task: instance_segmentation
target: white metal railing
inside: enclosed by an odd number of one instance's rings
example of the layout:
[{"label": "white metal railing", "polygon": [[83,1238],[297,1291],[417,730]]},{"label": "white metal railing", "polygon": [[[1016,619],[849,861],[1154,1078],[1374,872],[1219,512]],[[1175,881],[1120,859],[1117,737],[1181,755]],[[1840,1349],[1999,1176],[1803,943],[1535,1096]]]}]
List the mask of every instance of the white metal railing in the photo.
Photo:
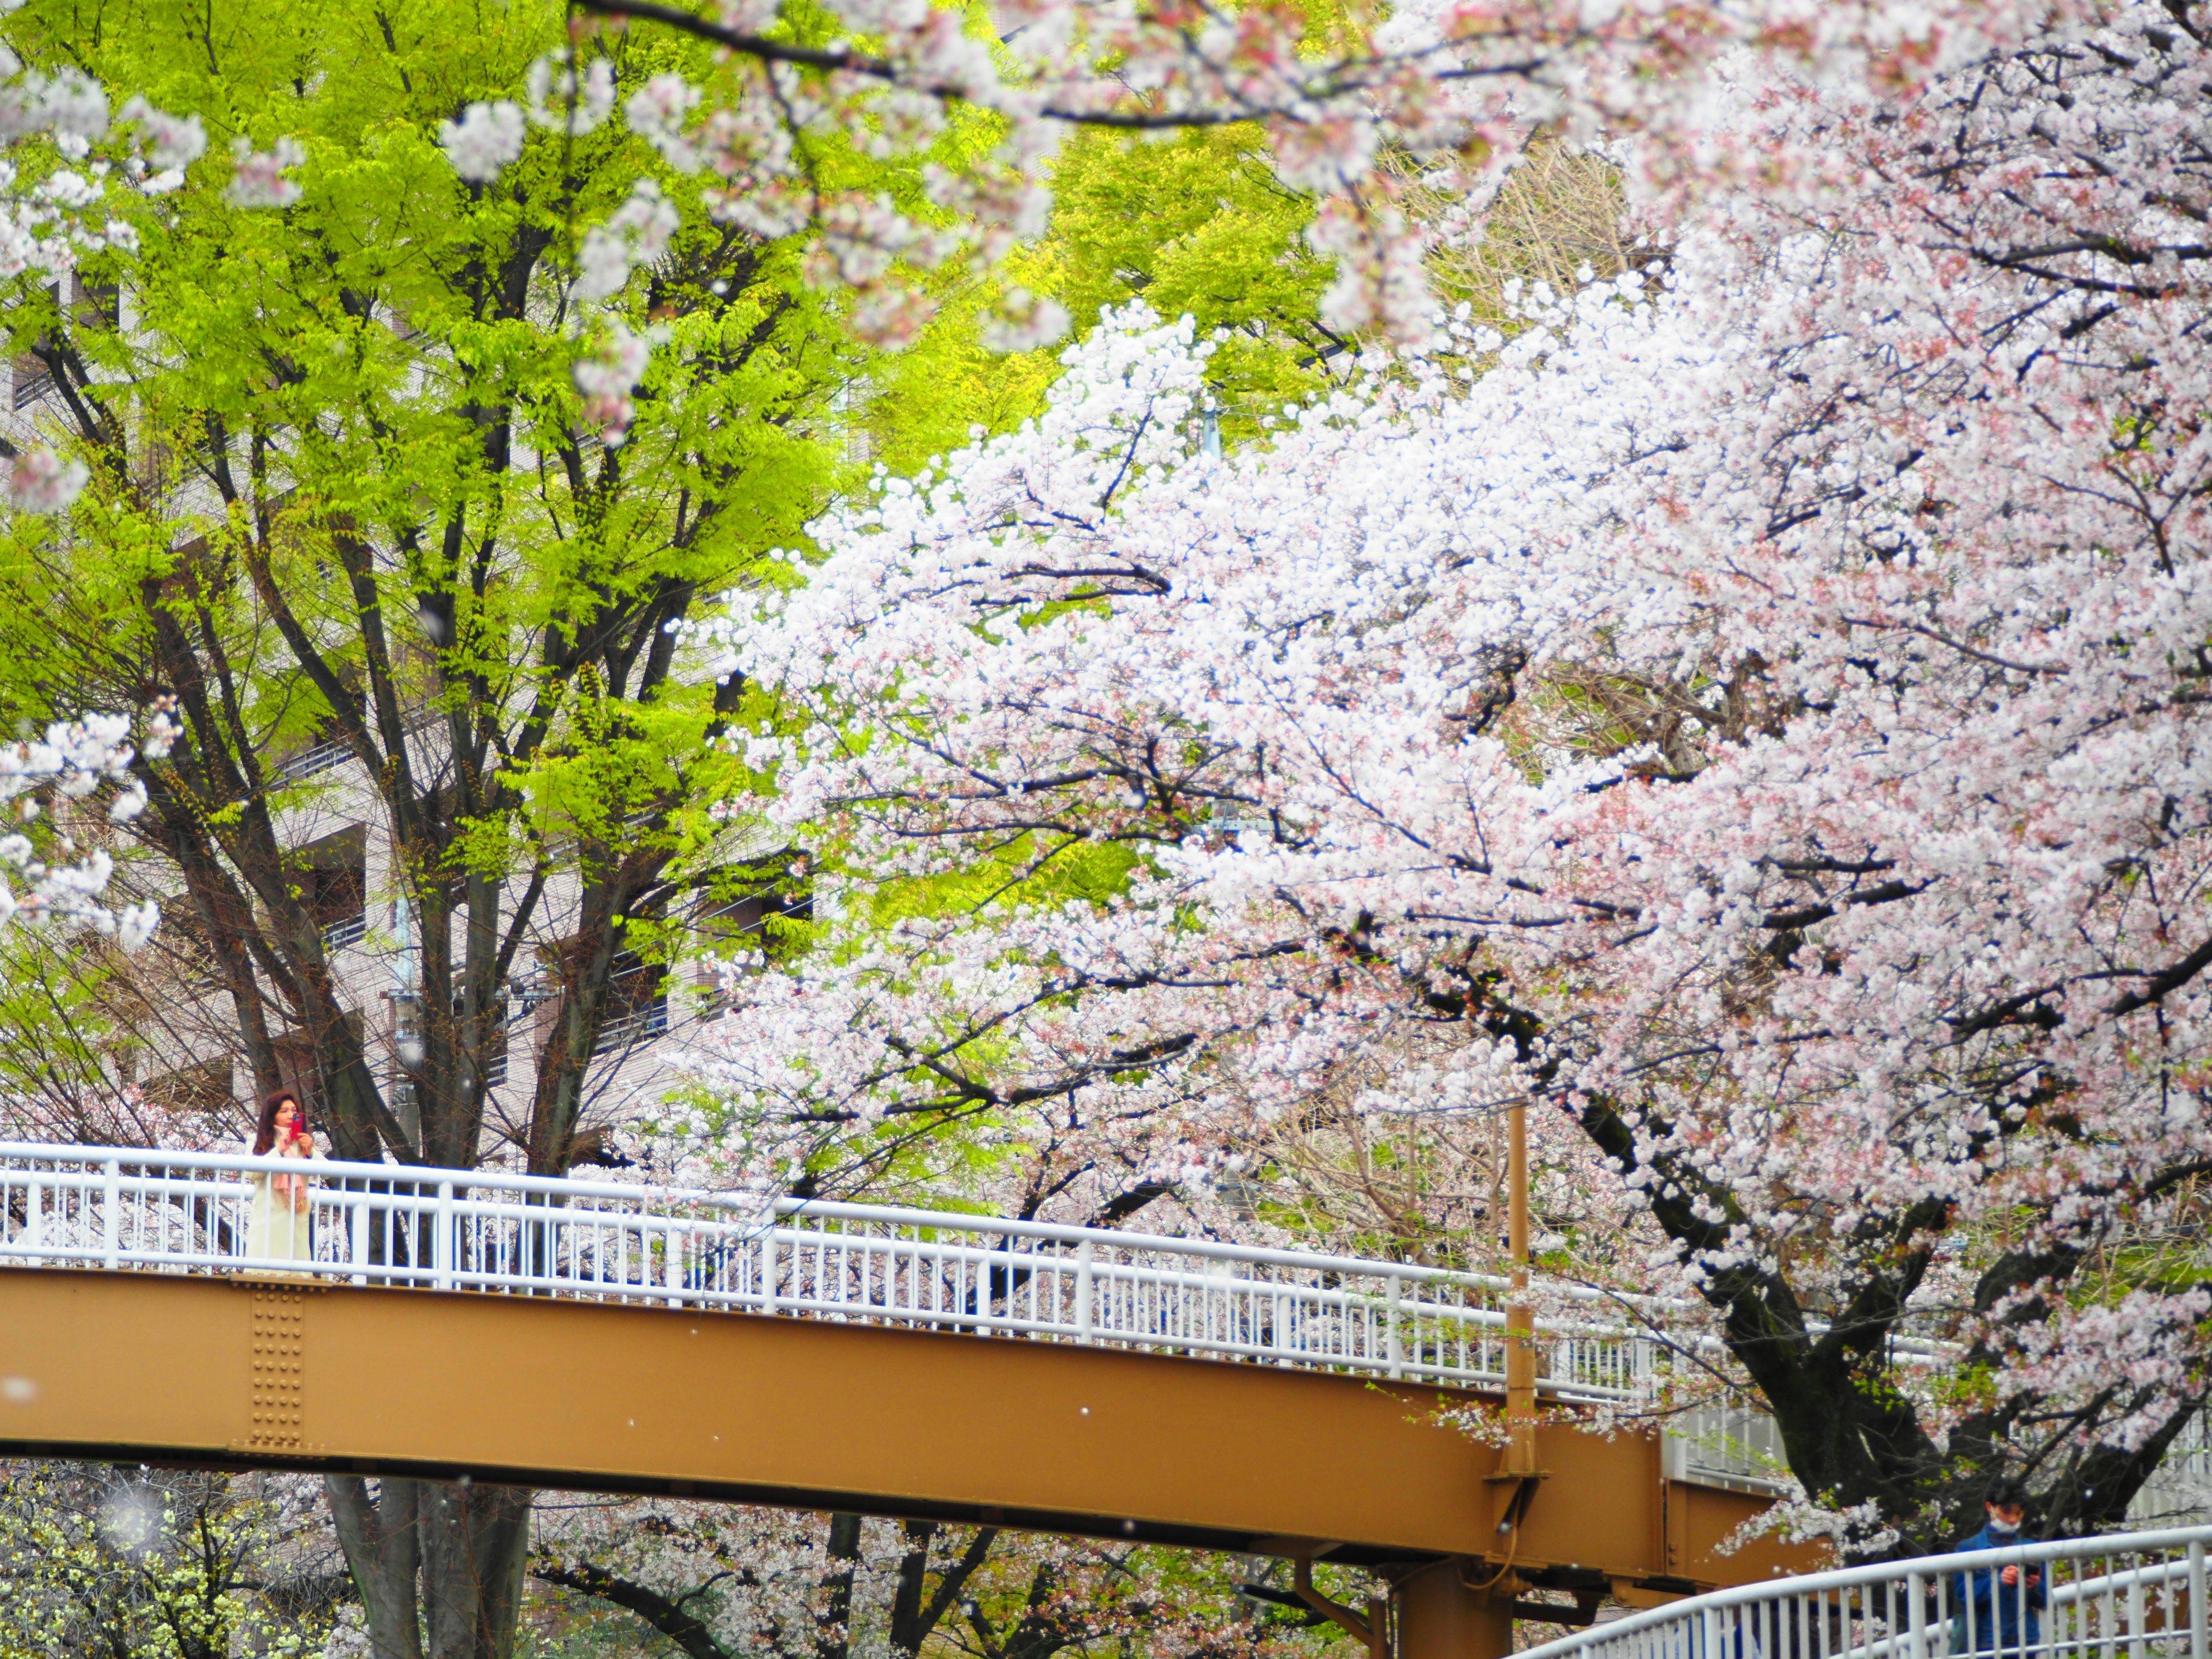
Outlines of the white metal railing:
[{"label": "white metal railing", "polygon": [[2208,1659],[2206,1553],[2212,1526],[2012,1546],[1846,1569],[1715,1592],[1601,1625],[1524,1651],[1516,1659]]},{"label": "white metal railing", "polygon": [[[969,1331],[1479,1387],[1503,1383],[1505,1280],[1410,1265],[942,1212],[781,1199],[769,1209],[727,1194],[639,1185],[331,1161],[0,1143],[0,1264],[191,1273],[301,1273],[337,1282],[629,1302]],[[1632,1398],[1650,1371],[1656,1345],[1622,1327],[1595,1294],[1573,1291],[1590,1316],[1547,1317],[1539,1323],[1540,1389],[1553,1400],[1591,1401]],[[257,1177],[283,1174],[310,1182],[304,1258],[246,1255]]]},{"label": "white metal railing", "polygon": [[343,764],[355,758],[355,751],[349,739],[338,736],[319,741],[281,763],[276,770],[281,781],[294,781]]}]

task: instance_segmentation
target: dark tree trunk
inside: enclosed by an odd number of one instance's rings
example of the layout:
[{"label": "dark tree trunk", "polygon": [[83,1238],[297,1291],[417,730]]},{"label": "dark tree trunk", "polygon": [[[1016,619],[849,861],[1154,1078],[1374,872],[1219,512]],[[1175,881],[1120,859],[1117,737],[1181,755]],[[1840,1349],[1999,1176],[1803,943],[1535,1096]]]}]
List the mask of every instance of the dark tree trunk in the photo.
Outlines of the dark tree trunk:
[{"label": "dark tree trunk", "polygon": [[508,1659],[514,1650],[529,1544],[531,1493],[504,1487],[395,1479],[381,1480],[374,1496],[358,1476],[326,1477],[325,1491],[366,1614],[373,1659]]},{"label": "dark tree trunk", "polygon": [[858,1514],[841,1512],[830,1516],[827,1553],[830,1560],[837,1564],[826,1581],[828,1594],[823,1625],[817,1644],[818,1659],[848,1659],[850,1648],[850,1615],[855,1568],[860,1553],[861,1522]]},{"label": "dark tree trunk", "polygon": [[325,1482],[326,1497],[364,1612],[373,1659],[423,1659],[417,1610],[416,1580],[419,1569],[419,1540],[413,1508],[415,1482],[402,1480],[380,1482],[379,1492],[373,1497],[365,1480],[357,1476],[328,1476]]}]

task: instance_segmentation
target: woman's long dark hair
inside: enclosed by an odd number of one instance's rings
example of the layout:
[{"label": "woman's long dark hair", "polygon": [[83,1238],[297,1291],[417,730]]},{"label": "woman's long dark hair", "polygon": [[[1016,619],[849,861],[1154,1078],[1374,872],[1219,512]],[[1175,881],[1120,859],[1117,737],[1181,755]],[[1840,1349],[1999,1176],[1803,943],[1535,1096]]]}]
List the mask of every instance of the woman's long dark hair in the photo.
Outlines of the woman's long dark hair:
[{"label": "woman's long dark hair", "polygon": [[296,1115],[295,1134],[308,1133],[308,1121],[307,1109],[295,1092],[289,1090],[280,1090],[267,1096],[262,1103],[252,1152],[257,1157],[270,1152],[275,1146],[277,1113],[280,1107],[289,1102],[294,1106]]}]

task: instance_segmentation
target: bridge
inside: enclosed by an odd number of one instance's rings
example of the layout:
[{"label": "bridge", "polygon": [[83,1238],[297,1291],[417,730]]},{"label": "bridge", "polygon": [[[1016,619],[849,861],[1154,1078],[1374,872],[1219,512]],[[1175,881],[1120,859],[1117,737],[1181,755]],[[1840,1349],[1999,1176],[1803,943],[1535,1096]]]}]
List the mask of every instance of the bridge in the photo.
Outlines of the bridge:
[{"label": "bridge", "polygon": [[[964,1214],[406,1166],[0,1143],[0,1455],[427,1476],[930,1518],[1278,1556],[1295,1560],[1300,1594],[1385,1659],[1489,1659],[1510,1652],[1515,1619],[1587,1625],[1605,1597],[1641,1607],[1814,1565],[1808,1554],[1765,1542],[1729,1554],[1717,1547],[1768,1501],[1770,1485],[1741,1450],[1651,1431],[1583,1432],[1573,1410],[1630,1399],[1656,1355],[1613,1304],[1587,1295],[1523,1339],[1508,1332],[1508,1280],[1402,1264]],[[311,1178],[312,1260],[244,1255],[254,1173]],[[1514,1355],[1534,1349],[1537,1395],[1554,1406],[1519,1456],[1439,1419],[1502,1400]],[[1380,1569],[1395,1591],[1364,1609],[1340,1606],[1311,1589],[1310,1564],[1321,1559]]]}]

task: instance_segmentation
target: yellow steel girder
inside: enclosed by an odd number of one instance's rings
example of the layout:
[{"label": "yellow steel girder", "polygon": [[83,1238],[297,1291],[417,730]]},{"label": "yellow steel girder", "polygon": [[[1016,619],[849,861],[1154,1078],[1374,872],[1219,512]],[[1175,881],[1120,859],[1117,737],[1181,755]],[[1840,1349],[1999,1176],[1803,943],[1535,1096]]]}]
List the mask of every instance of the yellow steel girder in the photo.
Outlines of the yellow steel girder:
[{"label": "yellow steel girder", "polygon": [[661,1492],[1377,1564],[1458,1558],[1467,1583],[1510,1569],[1513,1579],[1676,1592],[1807,1569],[1810,1557],[1768,1544],[1723,1556],[1714,1547],[1765,1500],[1665,1480],[1656,1437],[1542,1428],[1540,1481],[1518,1528],[1499,1527],[1520,1486],[1498,1476],[1500,1451],[1435,1420],[1438,1410],[1478,1396],[1341,1376],[1021,1340],[517,1296],[330,1285],[281,1279],[0,1268],[0,1453],[116,1461],[416,1474],[581,1490]]}]

